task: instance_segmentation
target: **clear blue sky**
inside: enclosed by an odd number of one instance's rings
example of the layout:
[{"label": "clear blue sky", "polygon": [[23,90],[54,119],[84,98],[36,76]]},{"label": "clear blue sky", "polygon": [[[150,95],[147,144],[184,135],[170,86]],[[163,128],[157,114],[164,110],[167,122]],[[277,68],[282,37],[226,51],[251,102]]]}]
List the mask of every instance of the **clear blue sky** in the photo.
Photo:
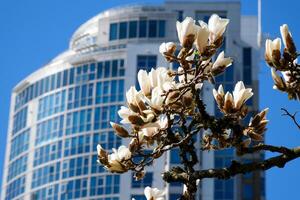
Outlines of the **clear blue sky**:
[{"label": "clear blue sky", "polygon": [[[77,27],[101,11],[110,7],[132,3],[159,3],[163,0],[149,0],[145,1],[129,0],[45,0],[28,0],[24,1],[16,0],[0,0],[0,58],[1,62],[0,67],[1,71],[0,76],[0,112],[0,154],[1,178],[5,147],[10,96],[11,91],[14,85],[67,48],[70,37]],[[279,145],[294,146],[300,145],[300,134],[287,117],[282,117],[280,109],[282,107],[300,111],[300,104],[296,102],[289,102],[285,95],[271,89],[272,83],[268,67],[262,62],[260,73],[260,108],[270,107],[270,111],[269,115],[270,123],[266,139],[267,143]],[[299,20],[300,14],[299,10],[300,6],[300,1],[296,0],[283,1],[281,0],[263,0],[263,31],[269,34],[271,38],[279,36],[279,26],[284,23],[288,23],[300,49],[300,35]],[[272,200],[276,200],[289,199],[293,200],[299,198],[300,160],[289,163],[284,169],[273,169],[267,172],[267,199]],[[256,0],[242,0],[242,13],[247,14],[256,14]]]}]

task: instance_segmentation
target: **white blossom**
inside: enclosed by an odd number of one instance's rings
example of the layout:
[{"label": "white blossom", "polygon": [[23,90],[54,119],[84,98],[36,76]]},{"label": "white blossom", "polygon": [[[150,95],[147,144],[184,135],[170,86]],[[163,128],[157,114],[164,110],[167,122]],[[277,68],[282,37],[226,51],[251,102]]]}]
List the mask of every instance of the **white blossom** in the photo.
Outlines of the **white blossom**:
[{"label": "white blossom", "polygon": [[133,112],[128,108],[124,106],[121,106],[121,108],[118,112],[118,115],[122,118],[121,123],[126,124],[130,123],[130,121],[128,119],[129,116],[135,114],[134,112]]},{"label": "white blossom", "polygon": [[272,62],[273,58],[272,60],[273,51],[279,51],[280,53],[281,47],[281,39],[279,38],[274,39],[273,41],[269,39],[266,40],[265,47],[265,57],[267,61],[268,62]]},{"label": "white blossom", "polygon": [[120,173],[126,171],[127,171],[125,167],[122,163],[125,160],[127,160],[131,158],[131,153],[129,149],[125,146],[123,145],[119,147],[117,151],[114,147],[112,150],[113,150],[113,153],[109,155],[108,156],[108,164],[109,165],[105,166],[108,170],[112,172],[116,172]]},{"label": "white blossom", "polygon": [[156,188],[147,187],[144,189],[144,193],[145,195],[147,200],[165,200],[164,195],[164,191],[162,190],[160,190]]},{"label": "white blossom", "polygon": [[285,46],[286,48],[287,46],[287,38],[290,34],[291,37],[291,33],[289,31],[288,25],[286,24],[282,24],[284,25],[280,26],[280,30],[283,42]]},{"label": "white blossom", "polygon": [[159,51],[163,56],[165,53],[172,54],[175,52],[176,48],[176,44],[173,42],[169,42],[165,43],[165,42],[161,44],[159,48]]},{"label": "white blossom", "polygon": [[174,78],[170,76],[169,76],[168,72],[169,73],[168,69],[167,69],[163,67],[159,67],[156,69],[151,69],[150,73],[149,71],[149,75],[150,83],[152,88],[158,87],[163,90],[163,85],[167,82],[172,82]]},{"label": "white blossom", "polygon": [[[273,87],[273,89],[283,90],[285,88],[285,84],[282,78],[277,74],[275,69],[273,68],[271,68],[271,72],[273,80],[275,84]],[[290,78],[286,77],[285,80],[286,78],[288,79]]]},{"label": "white blossom", "polygon": [[163,95],[162,97],[163,91],[164,90],[162,90],[158,87],[157,87],[152,90],[151,98],[152,99],[148,100],[149,105],[153,108],[157,110],[162,110],[162,108],[163,102],[165,97]]},{"label": "white blossom", "polygon": [[234,103],[234,105],[236,109],[240,109],[243,104],[250,98],[253,96],[253,93],[251,88],[245,88],[245,87],[242,81],[239,81],[235,86],[233,93]]},{"label": "white blossom", "polygon": [[144,70],[139,70],[138,75],[138,80],[140,87],[142,91],[145,96],[149,96],[151,93],[151,84],[150,79],[146,71]]},{"label": "white blossom", "polygon": [[234,61],[230,58],[225,58],[224,55],[224,51],[222,51],[218,56],[212,67],[211,71],[212,69],[212,71],[220,69],[223,70],[227,67],[231,65],[232,65],[232,61]]},{"label": "white blossom", "polygon": [[133,86],[129,87],[131,88],[126,92],[126,97],[128,104],[131,104],[136,105],[136,96],[138,93],[135,87]]},{"label": "white blossom", "polygon": [[197,35],[197,26],[195,25],[195,21],[190,17],[186,17],[183,22],[181,22],[177,21],[176,24],[177,31],[179,40],[181,45],[182,46],[186,48],[191,48],[193,43],[194,43],[196,35]]},{"label": "white blossom", "polygon": [[198,30],[195,44],[197,49],[200,53],[200,54],[203,53],[205,48],[208,44],[208,40],[210,32],[209,31],[208,26],[205,22],[201,21],[199,21],[200,26],[198,26]]},{"label": "white blossom", "polygon": [[222,37],[224,33],[229,22],[229,19],[219,17],[217,14],[213,14],[210,18],[208,22],[208,28],[210,32],[210,34],[209,38],[211,43],[215,42],[217,40],[221,37]]}]

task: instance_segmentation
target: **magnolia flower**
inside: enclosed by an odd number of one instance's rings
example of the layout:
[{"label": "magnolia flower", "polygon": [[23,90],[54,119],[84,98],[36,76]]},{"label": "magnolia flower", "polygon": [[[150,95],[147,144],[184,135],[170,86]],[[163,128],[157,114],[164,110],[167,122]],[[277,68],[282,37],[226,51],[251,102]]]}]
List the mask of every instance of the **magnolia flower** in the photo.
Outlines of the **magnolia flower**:
[{"label": "magnolia flower", "polygon": [[266,40],[265,47],[265,59],[270,66],[273,66],[274,61],[275,62],[279,62],[280,56],[281,44],[281,40],[280,38],[276,38],[276,39],[272,41],[273,40],[268,39]]},{"label": "magnolia flower", "polygon": [[145,195],[147,200],[162,200],[166,199],[164,197],[164,191],[162,190],[160,190],[156,188],[147,187],[144,189],[144,193]]},{"label": "magnolia flower", "polygon": [[149,96],[151,93],[151,86],[150,79],[146,71],[144,70],[139,70],[138,75],[138,80],[140,87],[142,91],[145,96]]},{"label": "magnolia flower", "polygon": [[161,109],[162,111],[162,107],[163,103],[165,97],[161,95],[164,93],[162,92],[164,91],[159,88],[160,87],[155,87],[152,91],[151,97],[150,101],[148,98],[147,101],[148,99],[148,104],[153,108],[160,111]]},{"label": "magnolia flower", "polygon": [[123,127],[118,124],[114,123],[115,122],[110,122],[110,124],[115,131],[118,136],[125,138],[129,136],[129,134],[127,130]]},{"label": "magnolia flower", "polygon": [[273,68],[271,68],[271,72],[273,80],[275,84],[273,87],[273,89],[277,89],[283,91],[285,90],[286,86],[285,81],[277,74],[275,69]]},{"label": "magnolia flower", "polygon": [[234,61],[230,58],[225,58],[224,55],[224,51],[222,51],[218,56],[211,69],[211,71],[213,75],[217,75],[223,72],[224,72],[224,71],[228,66],[232,65],[232,61]]},{"label": "magnolia flower", "polygon": [[262,111],[254,116],[250,121],[248,126],[243,132],[244,135],[248,136],[252,139],[258,141],[264,140],[263,139],[263,135],[266,130],[266,128],[268,121],[266,118],[266,115],[269,109],[267,108]]},{"label": "magnolia flower", "polygon": [[115,148],[112,149],[113,153],[109,155],[108,156],[108,165],[105,166],[109,171],[114,172],[120,173],[128,171],[127,170],[126,166],[123,163],[123,161],[125,161],[131,158],[131,153],[127,147],[123,145],[119,147],[117,151]]},{"label": "magnolia flower", "polygon": [[196,26],[198,27],[198,31],[195,44],[196,44],[196,47],[200,54],[202,54],[204,51],[208,43],[209,34],[210,34],[208,27],[208,26],[205,22],[201,21],[199,21],[200,26]]},{"label": "magnolia flower", "polygon": [[293,54],[296,52],[296,47],[293,41],[291,33],[289,31],[288,25],[286,24],[282,24],[284,25],[280,26],[280,30],[283,42],[288,51]]},{"label": "magnolia flower", "polygon": [[234,105],[236,109],[240,109],[243,104],[250,98],[253,96],[253,93],[251,88],[248,88],[246,89],[243,82],[241,81],[239,81],[235,86],[233,93],[234,103]]},{"label": "magnolia flower", "polygon": [[162,67],[157,67],[159,68],[155,69],[152,68],[148,75],[150,80],[150,83],[152,88],[159,87],[162,89],[163,89],[163,84],[166,82],[171,82],[173,81],[173,77],[169,76],[169,72],[166,68]]},{"label": "magnolia flower", "polygon": [[159,52],[164,56],[165,56],[165,54],[173,55],[176,50],[176,44],[172,42],[165,43],[165,42],[161,44],[159,48]]},{"label": "magnolia flower", "polygon": [[181,22],[177,21],[176,24],[177,31],[179,40],[182,47],[189,49],[191,48],[195,40],[197,33],[197,26],[195,25],[195,21],[190,17],[186,17],[183,22]]},{"label": "magnolia flower", "polygon": [[138,92],[137,91],[135,87],[133,86],[131,86],[129,90],[126,92],[126,97],[128,105],[129,104],[134,104],[135,106],[136,102],[136,99],[135,99]]},{"label": "magnolia flower", "polygon": [[136,114],[135,113],[131,111],[131,110],[124,106],[121,106],[121,108],[118,112],[118,115],[122,118],[121,123],[126,124],[130,123],[129,118],[128,120],[129,116]]},{"label": "magnolia flower", "polygon": [[223,36],[224,33],[229,22],[229,19],[221,18],[216,14],[213,14],[210,18],[208,22],[208,28],[210,32],[210,34],[209,39],[211,43],[213,43]]},{"label": "magnolia flower", "polygon": [[251,88],[245,88],[245,87],[242,81],[239,81],[236,85],[232,94],[228,91],[224,96],[224,91],[222,86],[219,86],[218,90],[217,92],[214,88],[213,93],[214,97],[219,107],[222,111],[226,113],[230,113],[240,111],[242,116],[244,116],[246,111],[244,107],[243,106],[247,100],[251,97],[252,97],[253,93]]}]

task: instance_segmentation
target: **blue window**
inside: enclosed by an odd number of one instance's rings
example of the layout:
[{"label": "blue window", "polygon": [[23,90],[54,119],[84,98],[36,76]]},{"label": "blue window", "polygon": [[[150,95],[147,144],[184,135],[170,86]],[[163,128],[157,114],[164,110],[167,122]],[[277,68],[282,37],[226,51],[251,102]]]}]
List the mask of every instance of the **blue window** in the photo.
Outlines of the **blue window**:
[{"label": "blue window", "polygon": [[232,64],[231,66],[227,67],[225,73],[224,71],[225,81],[228,82],[233,82],[234,80],[234,65]]},{"label": "blue window", "polygon": [[243,199],[246,200],[252,200],[253,198],[253,186],[251,185],[245,184],[243,187]]},{"label": "blue window", "polygon": [[127,22],[121,22],[119,25],[119,39],[122,39],[127,38]]},{"label": "blue window", "polygon": [[36,137],[35,144],[38,145],[43,142],[45,142],[61,137],[63,133],[64,118],[64,114],[60,116],[56,117],[42,122],[38,124],[37,123]]},{"label": "blue window", "polygon": [[87,195],[88,190],[87,189],[87,183],[88,179],[87,178],[83,178],[81,179],[77,179],[68,181],[62,184],[60,194],[61,200],[76,199],[80,199],[86,197]]},{"label": "blue window", "polygon": [[149,31],[148,35],[150,38],[157,37],[157,21],[155,20],[149,20]]},{"label": "blue window", "polygon": [[82,110],[70,113],[67,116],[66,131],[66,135],[74,134],[84,132],[90,131],[91,129],[91,123],[92,109],[84,109],[86,110]]},{"label": "blue window", "polygon": [[178,148],[174,149],[173,148],[170,152],[170,160],[171,164],[177,164],[181,163],[181,160],[179,154],[180,153]]},{"label": "blue window", "polygon": [[32,183],[31,188],[35,188],[52,182],[55,181],[59,180],[60,168],[60,162],[56,162],[58,163],[53,163],[53,164],[42,167],[33,171],[32,179]]},{"label": "blue window", "polygon": [[46,163],[50,161],[55,160],[61,157],[62,153],[61,151],[62,147],[62,142],[60,141],[58,142],[52,143],[48,145],[46,145],[36,149],[35,151],[34,158],[34,166],[37,166],[41,164]]},{"label": "blue window", "polygon": [[37,190],[33,193],[32,192],[31,198],[32,200],[35,199],[41,199],[54,200],[58,199],[59,191],[59,185],[57,184],[53,185],[50,186],[46,187],[45,187],[41,189]]},{"label": "blue window", "polygon": [[110,77],[110,61],[105,61],[104,68],[104,78],[106,78]]},{"label": "blue window", "polygon": [[54,90],[55,88],[55,78],[56,78],[55,74],[51,76],[51,89],[49,90]]},{"label": "blue window", "polygon": [[64,70],[63,73],[63,86],[66,86],[68,82],[68,70]]},{"label": "blue window", "polygon": [[114,23],[110,24],[110,35],[109,39],[112,40],[116,40],[118,35],[117,36],[118,32],[118,23]]},{"label": "blue window", "polygon": [[85,156],[83,157],[79,157],[66,160],[65,159],[62,165],[62,178],[64,179],[76,176],[79,176],[88,174],[89,164],[89,156]]},{"label": "blue window", "polygon": [[251,49],[252,51],[251,47],[245,47],[247,48],[243,48],[243,64],[246,65],[250,66],[252,65],[251,54]]},{"label": "blue window", "polygon": [[97,79],[99,79],[103,77],[103,64],[104,63],[100,62],[98,63],[97,64]]},{"label": "blue window", "polygon": [[170,194],[169,199],[170,200],[175,200],[180,199],[181,195],[182,194]]},{"label": "blue window", "polygon": [[137,23],[138,25],[137,21],[130,21],[129,24],[129,38],[136,38],[137,36]]},{"label": "blue window", "polygon": [[69,138],[65,140],[64,145],[64,157],[78,154],[86,153],[90,152],[90,136],[88,135],[84,135],[86,136],[81,136]]},{"label": "blue window", "polygon": [[13,123],[13,135],[15,134],[22,129],[26,127],[27,123],[27,111],[28,113],[27,105],[26,107],[17,112],[14,116]]},{"label": "blue window", "polygon": [[159,29],[158,36],[161,37],[165,37],[165,22],[166,24],[165,20],[159,20]]},{"label": "blue window", "polygon": [[112,63],[112,77],[116,77],[118,74],[118,60],[113,60]]},{"label": "blue window", "polygon": [[17,196],[18,196],[23,193],[24,193],[25,189],[25,176],[23,176],[15,180],[8,185],[6,189],[6,193],[5,200],[10,200]]},{"label": "blue window", "polygon": [[152,69],[150,68],[155,68],[157,63],[157,56],[155,55],[138,55],[137,58],[137,66],[138,70],[142,69],[148,71],[148,72]]},{"label": "blue window", "polygon": [[66,91],[64,90],[44,97],[39,100],[38,113],[37,115],[38,119],[39,120],[49,116],[65,110],[65,107]]},{"label": "blue window", "polygon": [[[108,131],[110,132],[102,132],[94,134],[93,139],[93,147],[96,147],[98,143],[99,144],[103,147],[103,148],[108,149],[116,148],[121,145],[121,138],[115,135],[113,131]],[[96,150],[95,148],[94,150]]]},{"label": "blue window", "polygon": [[76,69],[72,68],[69,70],[69,85],[72,85],[74,82],[74,76],[75,72],[74,74],[75,70]]},{"label": "blue window", "polygon": [[118,175],[108,175],[104,177],[99,176],[93,177],[91,177],[90,182],[90,196],[103,195],[105,194],[106,196],[111,194],[115,194],[119,193],[120,181],[120,176]]},{"label": "blue window", "polygon": [[142,38],[146,37],[147,35],[147,21],[145,20],[140,20],[139,23],[139,37]]},{"label": "blue window", "polygon": [[183,10],[178,10],[177,13],[177,21],[182,22],[183,20],[183,12],[184,14]]},{"label": "blue window", "polygon": [[[104,171],[104,167],[98,164],[98,162],[96,162],[98,158],[98,157],[97,155],[93,155],[91,161],[92,159],[92,163],[91,172],[92,174],[97,173],[103,173]],[[95,151],[97,150],[95,149],[94,149]],[[94,147],[96,147],[95,145]]]},{"label": "blue window", "polygon": [[30,129],[28,129],[19,134],[15,137],[13,138],[11,142],[11,146],[15,148],[11,148],[10,155],[10,160],[21,154],[23,152],[27,150],[28,150],[29,143],[29,139]]},{"label": "blue window", "polygon": [[[56,85],[56,89],[61,87],[61,77],[62,73],[60,71],[58,74],[57,72],[57,77],[56,81],[57,81]],[[42,81],[41,88],[43,88],[43,83]]]},{"label": "blue window", "polygon": [[246,48],[243,48],[243,67],[244,65],[243,73],[243,77],[245,84],[250,85],[252,84],[252,52],[250,47]]},{"label": "blue window", "polygon": [[27,167],[27,155],[26,155],[24,156],[23,156],[17,159],[11,163],[9,165],[8,169],[7,182],[8,182],[15,177],[20,174],[26,171]]},{"label": "blue window", "polygon": [[143,179],[136,181],[134,177],[133,176],[132,174],[132,178],[131,185],[132,183],[132,188],[144,188],[148,186],[150,187],[152,186],[153,178],[153,173],[151,172],[147,172],[145,175],[145,177]]}]

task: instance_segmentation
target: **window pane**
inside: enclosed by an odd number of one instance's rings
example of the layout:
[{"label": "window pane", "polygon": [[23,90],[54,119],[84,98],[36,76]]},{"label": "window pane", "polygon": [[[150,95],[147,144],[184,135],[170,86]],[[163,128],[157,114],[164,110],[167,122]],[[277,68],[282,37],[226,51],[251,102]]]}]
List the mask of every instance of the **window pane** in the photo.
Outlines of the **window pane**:
[{"label": "window pane", "polygon": [[136,38],[137,36],[137,21],[130,21],[129,24],[129,38]]},{"label": "window pane", "polygon": [[243,48],[243,64],[246,65],[251,65],[252,64],[251,59],[251,48],[249,47],[247,48]]},{"label": "window pane", "polygon": [[120,23],[119,32],[119,39],[122,39],[127,38],[127,22],[122,22]]},{"label": "window pane", "polygon": [[142,20],[140,21],[139,22],[139,36],[140,38],[145,37],[146,37],[147,29],[147,21],[146,20]]},{"label": "window pane", "polygon": [[116,23],[112,23],[114,24],[110,24],[110,40],[116,40],[117,38],[117,32],[118,24]]},{"label": "window pane", "polygon": [[155,20],[150,20],[149,23],[149,37],[152,38],[157,36],[157,21]]},{"label": "window pane", "polygon": [[165,37],[165,21],[164,20],[160,20],[159,23],[159,37]]}]

